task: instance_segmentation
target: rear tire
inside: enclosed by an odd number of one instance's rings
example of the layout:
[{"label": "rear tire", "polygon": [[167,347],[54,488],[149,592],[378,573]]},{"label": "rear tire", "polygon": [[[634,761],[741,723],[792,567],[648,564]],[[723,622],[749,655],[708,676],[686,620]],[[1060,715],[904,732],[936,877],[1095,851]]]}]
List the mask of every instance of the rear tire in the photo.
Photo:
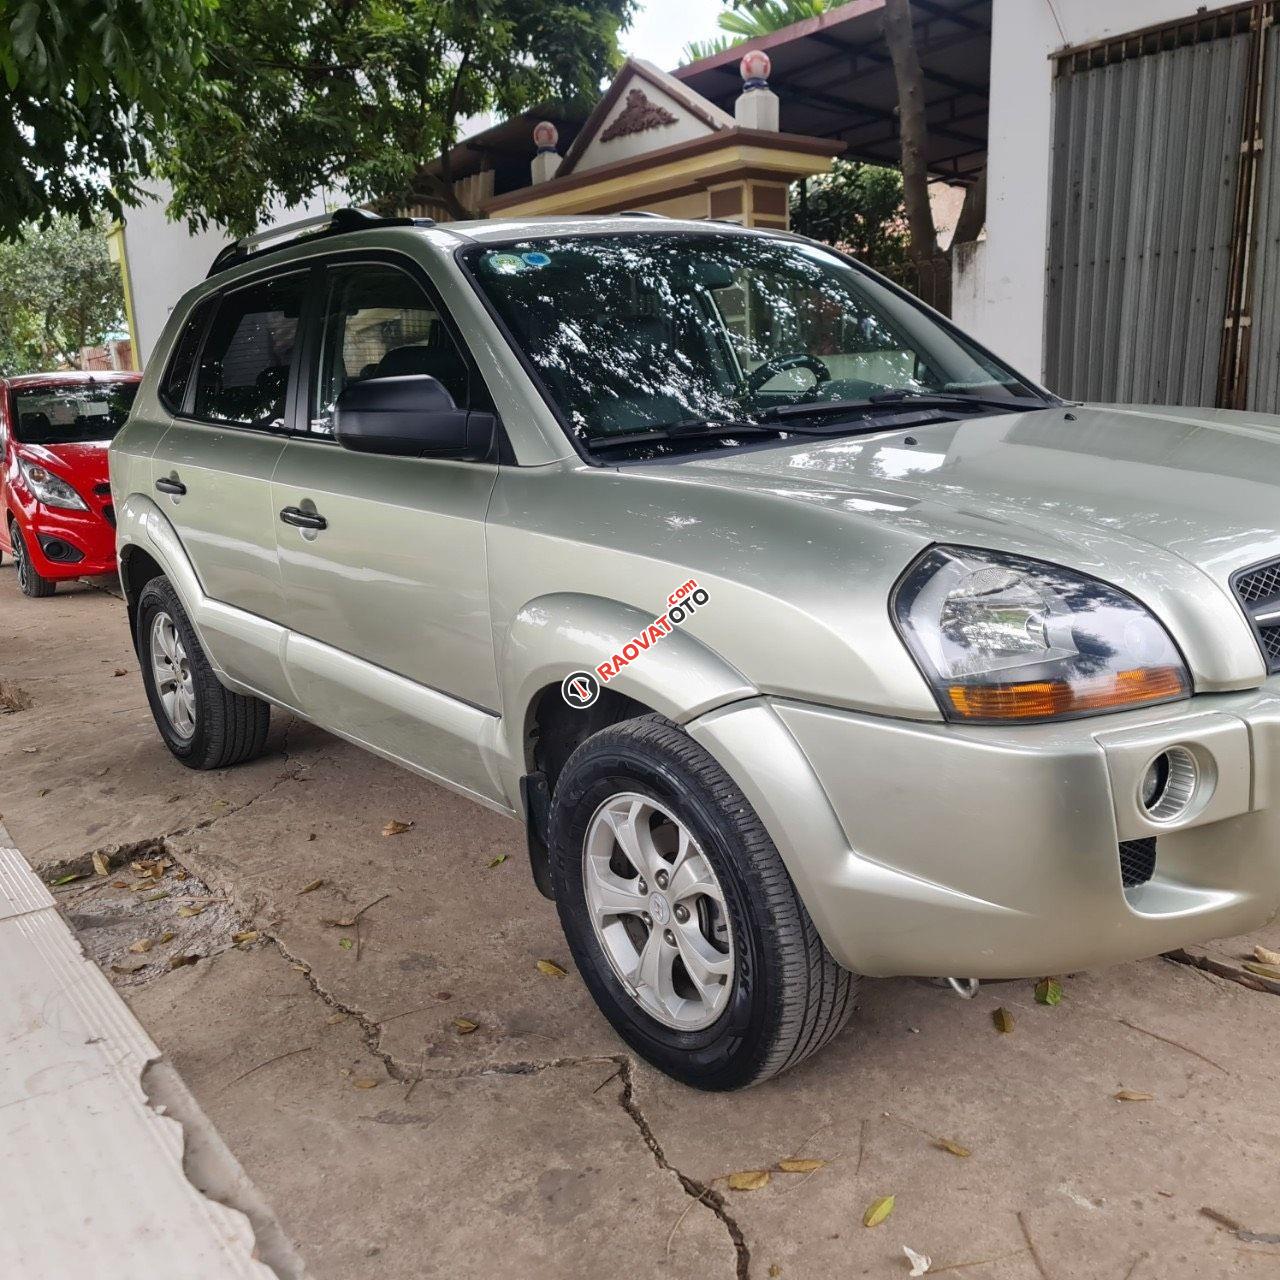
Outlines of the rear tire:
[{"label": "rear tire", "polygon": [[10,521],[10,536],[19,587],[23,594],[31,598],[46,598],[54,594],[56,587],[56,582],[41,575],[32,565],[26,545],[16,521]]},{"label": "rear tire", "polygon": [[[802,1061],[836,1035],[852,1013],[858,978],[838,965],[820,939],[771,838],[741,791],[708,753],[665,717],[651,714],[606,728],[585,741],[570,757],[555,786],[550,826],[551,863],[558,911],[576,965],[602,1012],[632,1049],[668,1075],[703,1090],[727,1090],[756,1084]],[[668,944],[666,968],[645,969],[645,957],[660,935]],[[686,863],[695,868],[691,876],[677,873]],[[637,874],[638,863],[648,860],[650,871]]]},{"label": "rear tire", "polygon": [[263,753],[270,720],[270,705],[259,699],[234,693],[219,682],[170,581],[162,576],[151,579],[142,589],[137,606],[136,645],[148,699],[158,728],[172,754],[187,768],[209,770],[245,763]]}]

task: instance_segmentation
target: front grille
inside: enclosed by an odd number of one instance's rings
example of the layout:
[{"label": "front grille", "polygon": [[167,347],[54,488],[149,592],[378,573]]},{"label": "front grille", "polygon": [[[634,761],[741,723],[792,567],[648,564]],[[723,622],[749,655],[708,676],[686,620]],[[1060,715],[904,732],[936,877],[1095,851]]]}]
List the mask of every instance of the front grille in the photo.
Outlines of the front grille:
[{"label": "front grille", "polygon": [[1238,572],[1231,578],[1231,585],[1252,626],[1266,661],[1269,673],[1280,672],[1280,559],[1274,559]]},{"label": "front grille", "polygon": [[1154,874],[1156,861],[1157,843],[1156,837],[1144,838],[1118,842],[1118,851],[1123,884],[1125,888],[1133,888],[1148,882]]},{"label": "front grille", "polygon": [[116,517],[113,504],[107,504],[102,509],[102,515],[113,528],[116,526]]}]

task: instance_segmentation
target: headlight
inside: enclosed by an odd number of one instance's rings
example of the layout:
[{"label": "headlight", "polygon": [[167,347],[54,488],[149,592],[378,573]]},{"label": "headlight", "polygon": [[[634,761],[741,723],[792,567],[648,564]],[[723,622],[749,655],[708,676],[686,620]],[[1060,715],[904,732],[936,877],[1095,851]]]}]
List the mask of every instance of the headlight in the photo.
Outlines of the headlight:
[{"label": "headlight", "polygon": [[1001,553],[958,547],[935,547],[912,566],[897,587],[891,607],[902,636],[932,686],[945,716],[955,720],[997,722],[1066,718],[1188,697],[1192,685],[1181,655],[1163,626],[1136,600],[1107,583],[1055,565]]},{"label": "headlight", "polygon": [[38,500],[46,505],[59,508],[88,510],[87,505],[77,492],[66,482],[42,466],[19,458],[19,464],[28,485]]}]

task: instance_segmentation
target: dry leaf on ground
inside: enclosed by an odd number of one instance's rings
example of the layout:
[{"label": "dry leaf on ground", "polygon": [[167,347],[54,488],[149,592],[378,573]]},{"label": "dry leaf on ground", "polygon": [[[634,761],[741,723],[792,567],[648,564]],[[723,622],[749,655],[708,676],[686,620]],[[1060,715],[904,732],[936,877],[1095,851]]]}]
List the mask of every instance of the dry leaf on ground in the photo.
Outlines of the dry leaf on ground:
[{"label": "dry leaf on ground", "polygon": [[966,1158],[972,1155],[971,1150],[950,1139],[944,1138],[938,1138],[935,1143],[938,1148],[960,1158]]},{"label": "dry leaf on ground", "polygon": [[192,918],[201,914],[206,908],[202,905],[184,905],[179,908],[177,913],[180,918]]},{"label": "dry leaf on ground", "polygon": [[460,1017],[453,1019],[453,1024],[458,1034],[463,1035],[471,1034],[477,1030],[479,1024],[468,1019]]},{"label": "dry leaf on ground", "polygon": [[135,954],[143,954],[151,950],[154,944],[150,939],[139,939],[129,946],[129,951]]},{"label": "dry leaf on ground", "polygon": [[562,978],[567,977],[567,971],[553,961],[546,959],[538,959],[536,966],[539,972],[547,976]]},{"label": "dry leaf on ground", "polygon": [[257,940],[260,933],[256,930],[245,930],[232,934],[232,942],[239,946],[247,945]]},{"label": "dry leaf on ground", "polygon": [[487,869],[492,869],[504,863],[508,858],[508,854],[499,854],[490,860],[487,865]]},{"label": "dry leaf on ground", "polygon": [[919,1253],[904,1244],[903,1250],[911,1268],[909,1272],[909,1277],[921,1277],[927,1274],[932,1264],[931,1257]]},{"label": "dry leaf on ground", "polygon": [[1037,1003],[1051,1007],[1060,1004],[1063,997],[1063,989],[1061,984],[1056,978],[1045,977],[1038,982],[1035,988],[1035,999]]},{"label": "dry leaf on ground", "polygon": [[863,1226],[869,1228],[873,1228],[883,1223],[892,1214],[895,1204],[896,1197],[892,1195],[879,1197],[869,1205],[863,1217]]},{"label": "dry leaf on ground", "polygon": [[1280,951],[1276,951],[1260,945],[1254,947],[1254,959],[1260,963],[1270,965],[1280,966]]},{"label": "dry leaf on ground", "polygon": [[366,1090],[372,1089],[378,1087],[379,1081],[373,1078],[363,1077],[359,1077],[352,1081],[353,1087],[357,1089]]},{"label": "dry leaf on ground", "polygon": [[97,875],[105,877],[110,874],[111,870],[108,858],[105,854],[99,851],[92,854],[92,864]]},{"label": "dry leaf on ground", "polygon": [[1142,1102],[1154,1100],[1154,1096],[1151,1092],[1123,1089],[1113,1095],[1115,1100],[1127,1102]]},{"label": "dry leaf on ground", "polygon": [[804,1174],[813,1172],[826,1166],[827,1160],[813,1158],[809,1159],[792,1157],[780,1160],[777,1165],[779,1172]]},{"label": "dry leaf on ground", "polygon": [[1280,981],[1280,965],[1248,960],[1244,960],[1241,965],[1245,970],[1253,974],[1276,981]]},{"label": "dry leaf on ground", "polygon": [[201,956],[194,954],[179,955],[170,956],[169,963],[169,969],[175,969],[196,963]]},{"label": "dry leaf on ground", "polygon": [[1011,1033],[1015,1024],[1014,1017],[1008,1009],[1001,1007],[992,1012],[993,1023],[998,1031],[1003,1034]]},{"label": "dry leaf on ground", "polygon": [[764,1188],[771,1181],[771,1173],[766,1170],[751,1170],[732,1173],[728,1176],[727,1183],[730,1189],[736,1191],[752,1191]]},{"label": "dry leaf on ground", "polygon": [[113,677],[117,678],[125,676],[127,673],[125,669],[121,668],[116,668],[113,672]]},{"label": "dry leaf on ground", "polygon": [[323,886],[327,881],[323,878],[317,878],[298,891],[299,896],[313,892]]},{"label": "dry leaf on ground", "polygon": [[384,826],[381,833],[384,837],[388,837],[406,832],[414,825],[412,821],[407,822],[391,819]]}]

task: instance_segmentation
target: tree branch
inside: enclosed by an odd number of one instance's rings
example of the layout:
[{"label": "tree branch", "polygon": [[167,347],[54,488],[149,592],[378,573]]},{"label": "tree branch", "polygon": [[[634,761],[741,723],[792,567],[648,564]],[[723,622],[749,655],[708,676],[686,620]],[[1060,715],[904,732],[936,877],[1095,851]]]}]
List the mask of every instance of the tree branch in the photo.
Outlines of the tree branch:
[{"label": "tree branch", "polygon": [[916,45],[909,0],[885,0],[884,33],[891,56],[897,88],[904,198],[911,240],[911,255],[918,265],[937,257],[938,247],[928,188],[927,147],[928,131],[925,111],[924,82]]}]

